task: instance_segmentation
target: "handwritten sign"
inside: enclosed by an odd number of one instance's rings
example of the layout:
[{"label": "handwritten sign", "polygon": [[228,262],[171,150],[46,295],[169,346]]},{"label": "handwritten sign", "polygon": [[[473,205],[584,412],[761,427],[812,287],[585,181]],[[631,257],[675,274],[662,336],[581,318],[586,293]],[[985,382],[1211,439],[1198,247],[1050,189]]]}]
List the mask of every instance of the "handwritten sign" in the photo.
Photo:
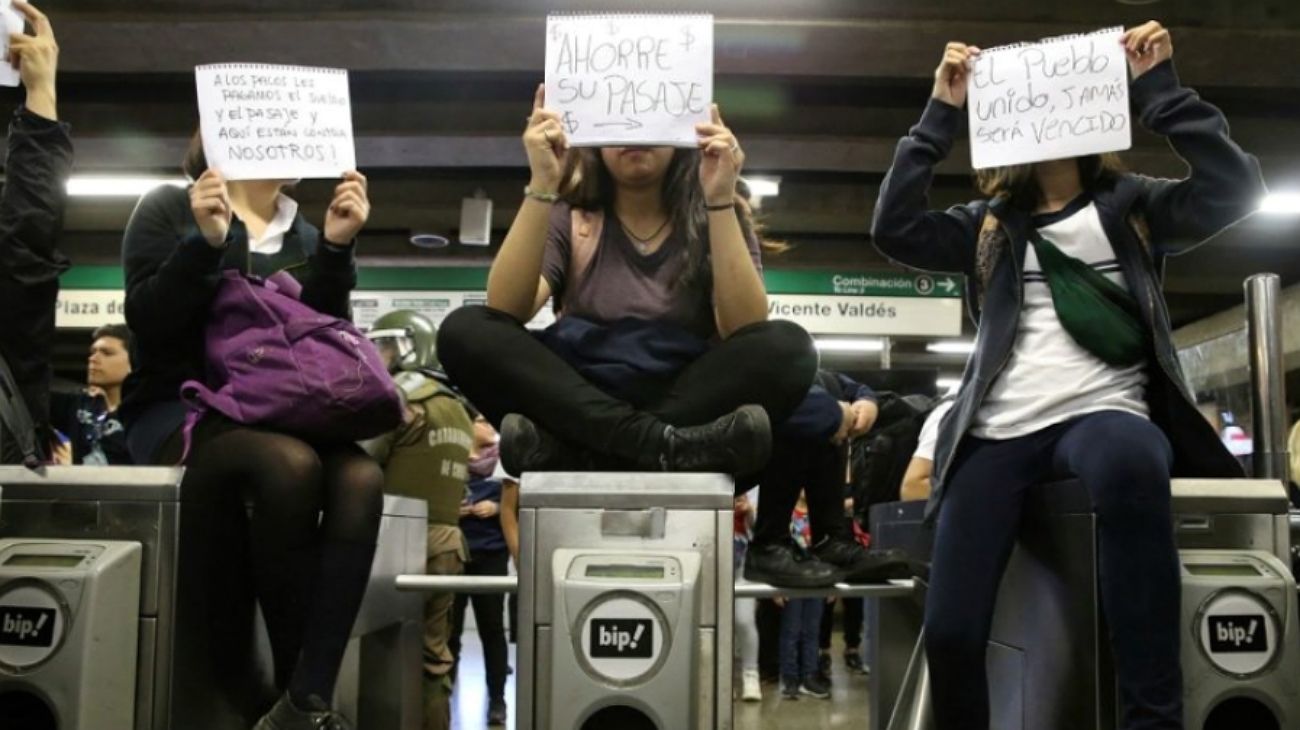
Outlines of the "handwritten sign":
[{"label": "handwritten sign", "polygon": [[335,178],[356,167],[348,79],[346,70],[258,64],[218,64],[197,67],[195,71],[204,151],[209,165],[231,180],[258,179]]},{"label": "handwritten sign", "polygon": [[[6,31],[0,39],[0,58],[8,58],[9,52],[9,34],[25,33],[25,20],[22,15],[13,9],[11,0],[0,0],[0,27]],[[18,87],[21,81],[19,70],[11,64],[6,62],[0,62],[0,86]]]},{"label": "handwritten sign", "polygon": [[1112,28],[1088,34],[1048,39],[1037,43],[1008,46],[984,50],[975,61],[968,88],[969,122],[973,168],[980,169],[1129,149],[1132,143],[1126,58],[1120,40],[1122,28]]},{"label": "handwritten sign", "polygon": [[709,121],[713,92],[713,20],[711,15],[553,15],[548,17],[545,78],[546,106],[558,112],[572,146],[631,145],[664,145],[694,147],[698,138],[693,125]]}]

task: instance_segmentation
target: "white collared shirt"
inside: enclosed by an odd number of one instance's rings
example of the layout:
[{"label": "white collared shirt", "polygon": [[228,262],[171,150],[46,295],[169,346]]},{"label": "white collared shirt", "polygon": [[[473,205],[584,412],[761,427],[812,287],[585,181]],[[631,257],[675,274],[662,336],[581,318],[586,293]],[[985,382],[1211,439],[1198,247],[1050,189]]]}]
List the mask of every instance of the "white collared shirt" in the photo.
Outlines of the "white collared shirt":
[{"label": "white collared shirt", "polygon": [[249,237],[249,250],[253,253],[271,255],[279,252],[282,248],[285,234],[290,230],[297,216],[299,206],[297,201],[283,194],[279,194],[277,198],[277,209],[276,213],[263,232],[262,236],[256,239]]}]

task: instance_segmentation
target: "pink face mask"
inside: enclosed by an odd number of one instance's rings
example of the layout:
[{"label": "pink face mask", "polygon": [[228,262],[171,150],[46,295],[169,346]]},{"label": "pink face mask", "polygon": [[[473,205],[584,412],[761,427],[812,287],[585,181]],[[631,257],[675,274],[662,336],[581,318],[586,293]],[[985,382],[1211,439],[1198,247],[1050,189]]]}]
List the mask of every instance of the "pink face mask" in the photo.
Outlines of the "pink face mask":
[{"label": "pink face mask", "polygon": [[468,467],[469,471],[474,477],[485,478],[489,477],[495,472],[499,457],[499,444],[494,443],[479,450],[478,456],[469,458]]}]

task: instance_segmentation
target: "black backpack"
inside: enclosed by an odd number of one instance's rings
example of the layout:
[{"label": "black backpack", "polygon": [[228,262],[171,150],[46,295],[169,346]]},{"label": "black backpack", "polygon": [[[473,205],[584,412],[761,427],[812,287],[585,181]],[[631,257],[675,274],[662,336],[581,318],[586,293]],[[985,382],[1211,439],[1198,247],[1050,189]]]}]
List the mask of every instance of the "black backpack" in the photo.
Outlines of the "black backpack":
[{"label": "black backpack", "polygon": [[854,518],[864,530],[868,529],[870,507],[875,504],[898,501],[903,478],[917,445],[920,432],[927,417],[938,401],[919,395],[902,396],[882,391],[878,396],[879,415],[873,428],[869,433],[853,441],[850,446],[850,489],[854,502]]},{"label": "black backpack", "polygon": [[37,434],[37,430],[23,397],[4,358],[0,355],[0,464],[22,464],[30,468],[36,468],[44,457]]}]

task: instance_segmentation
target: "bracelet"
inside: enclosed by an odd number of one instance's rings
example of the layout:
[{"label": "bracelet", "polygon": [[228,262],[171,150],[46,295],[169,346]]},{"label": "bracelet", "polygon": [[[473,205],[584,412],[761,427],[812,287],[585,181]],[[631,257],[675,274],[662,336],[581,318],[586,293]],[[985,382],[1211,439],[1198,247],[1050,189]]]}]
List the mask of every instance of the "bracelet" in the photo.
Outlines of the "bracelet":
[{"label": "bracelet", "polygon": [[529,186],[524,187],[524,194],[526,198],[530,198],[545,203],[552,204],[560,200],[560,195],[556,192],[547,192],[535,191]]},{"label": "bracelet", "polygon": [[712,205],[706,205],[706,211],[715,212],[725,211],[734,209],[734,203],[729,202],[724,204]]}]

